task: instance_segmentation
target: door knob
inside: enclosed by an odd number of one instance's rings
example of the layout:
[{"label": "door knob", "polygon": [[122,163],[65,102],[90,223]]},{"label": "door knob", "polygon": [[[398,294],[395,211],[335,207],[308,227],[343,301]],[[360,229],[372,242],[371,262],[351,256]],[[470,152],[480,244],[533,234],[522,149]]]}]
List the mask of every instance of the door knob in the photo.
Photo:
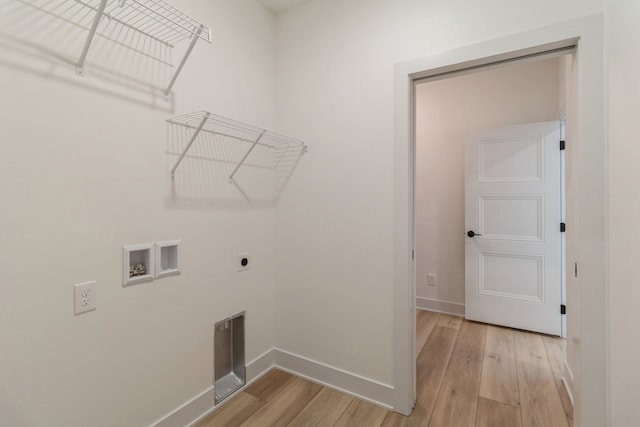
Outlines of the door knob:
[{"label": "door knob", "polygon": [[475,233],[475,232],[471,230],[467,232],[467,236],[471,238],[473,238],[475,236],[481,236],[481,234]]}]

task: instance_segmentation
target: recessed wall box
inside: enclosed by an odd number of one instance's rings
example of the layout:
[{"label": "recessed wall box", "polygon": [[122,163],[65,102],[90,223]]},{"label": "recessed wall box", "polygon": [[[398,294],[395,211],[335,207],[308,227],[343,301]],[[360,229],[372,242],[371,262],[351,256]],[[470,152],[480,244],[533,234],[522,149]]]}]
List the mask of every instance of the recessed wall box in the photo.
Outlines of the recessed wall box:
[{"label": "recessed wall box", "polygon": [[214,389],[215,399],[214,403],[217,404],[241,388],[246,382],[245,353],[245,341],[244,312],[243,312],[229,318],[216,323],[214,329]]},{"label": "recessed wall box", "polygon": [[123,286],[126,286],[153,280],[155,267],[154,260],[154,246],[151,242],[147,244],[129,245],[123,246]]},{"label": "recessed wall box", "polygon": [[178,246],[180,242],[179,240],[174,240],[172,241],[156,242],[155,265],[155,277],[160,278],[168,276],[180,274],[178,259]]}]

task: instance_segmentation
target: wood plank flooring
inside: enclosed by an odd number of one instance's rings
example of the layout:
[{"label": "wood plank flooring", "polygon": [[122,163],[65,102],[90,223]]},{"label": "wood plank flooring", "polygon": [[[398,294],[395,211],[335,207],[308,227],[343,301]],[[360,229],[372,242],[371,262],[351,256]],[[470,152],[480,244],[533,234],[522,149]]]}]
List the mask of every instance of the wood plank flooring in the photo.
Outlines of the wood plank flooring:
[{"label": "wood plank flooring", "polygon": [[527,332],[466,321],[461,318],[427,311],[417,311],[417,405],[410,417],[403,416],[278,370],[272,370],[198,424],[197,427],[269,427],[276,426],[299,427],[306,426],[390,427],[435,426],[450,427],[572,427],[572,407],[561,382],[565,342],[561,339]]}]

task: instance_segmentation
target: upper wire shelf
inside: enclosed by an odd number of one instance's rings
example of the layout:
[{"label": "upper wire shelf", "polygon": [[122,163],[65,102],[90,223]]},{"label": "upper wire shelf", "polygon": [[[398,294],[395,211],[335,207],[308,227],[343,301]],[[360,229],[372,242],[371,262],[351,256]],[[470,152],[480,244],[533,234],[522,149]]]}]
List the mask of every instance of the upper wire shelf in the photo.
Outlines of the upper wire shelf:
[{"label": "upper wire shelf", "polygon": [[[209,28],[205,27],[195,19],[161,0],[107,0],[101,21],[105,19],[115,22],[165,44],[170,47],[174,47],[177,43],[194,36],[211,43],[211,33]],[[100,2],[95,0],[76,0],[76,2],[95,11],[99,8]]]},{"label": "upper wire shelf", "polygon": [[165,99],[168,99],[169,93],[198,39],[204,40],[211,43],[211,29],[162,0],[74,0],[79,4],[95,12],[84,47],[76,65],[76,73],[84,76],[84,63],[96,33],[100,33],[113,25],[120,26],[119,32],[127,32],[131,30],[136,33],[172,48],[183,40],[189,40],[189,44],[183,57],[176,69],[164,92]]},{"label": "upper wire shelf", "polygon": [[247,144],[246,150],[229,176],[229,181],[233,182],[235,175],[254,149],[258,146],[273,150],[282,156],[293,150],[302,153],[306,152],[307,148],[303,141],[238,121],[204,111],[200,111],[174,117],[166,121],[170,124],[181,126],[193,131],[188,141],[171,170],[172,179],[177,169],[199,134],[208,133]]}]

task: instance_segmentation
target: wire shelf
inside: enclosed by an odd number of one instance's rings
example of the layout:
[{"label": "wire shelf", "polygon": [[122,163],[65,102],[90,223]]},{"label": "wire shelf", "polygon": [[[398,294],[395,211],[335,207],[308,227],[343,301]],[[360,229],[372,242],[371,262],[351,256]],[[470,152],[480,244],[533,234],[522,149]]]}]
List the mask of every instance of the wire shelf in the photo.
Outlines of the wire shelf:
[{"label": "wire shelf", "polygon": [[[135,40],[137,45],[140,38],[159,43],[170,48],[184,40],[190,40],[186,50],[164,92],[165,101],[169,99],[169,94],[175,82],[192,50],[199,39],[211,42],[211,29],[162,0],[74,0],[93,15],[84,46],[76,65],[76,74],[84,76],[84,64],[95,35],[98,34],[112,40],[116,41],[121,37],[129,41]],[[75,14],[71,16],[84,19],[88,16]],[[130,33],[140,35],[133,38]]]},{"label": "wire shelf", "polygon": [[305,153],[307,148],[303,141],[238,121],[204,111],[200,111],[167,119],[167,123],[185,128],[190,132],[192,132],[181,153],[171,170],[173,178],[177,169],[195,141],[203,134],[213,135],[222,139],[234,141],[245,146],[241,151],[242,156],[236,159],[235,167],[229,176],[229,181],[233,182],[235,175],[256,147],[272,151],[273,169],[277,169],[278,165],[292,153]]},{"label": "wire shelf", "polygon": [[[174,47],[177,43],[195,36],[210,43],[211,39],[210,29],[206,27],[193,18],[161,0],[107,0],[104,10],[100,19],[100,25],[105,26],[116,23],[165,44],[170,47]],[[100,0],[74,0],[81,5],[98,12],[100,5]]]}]

